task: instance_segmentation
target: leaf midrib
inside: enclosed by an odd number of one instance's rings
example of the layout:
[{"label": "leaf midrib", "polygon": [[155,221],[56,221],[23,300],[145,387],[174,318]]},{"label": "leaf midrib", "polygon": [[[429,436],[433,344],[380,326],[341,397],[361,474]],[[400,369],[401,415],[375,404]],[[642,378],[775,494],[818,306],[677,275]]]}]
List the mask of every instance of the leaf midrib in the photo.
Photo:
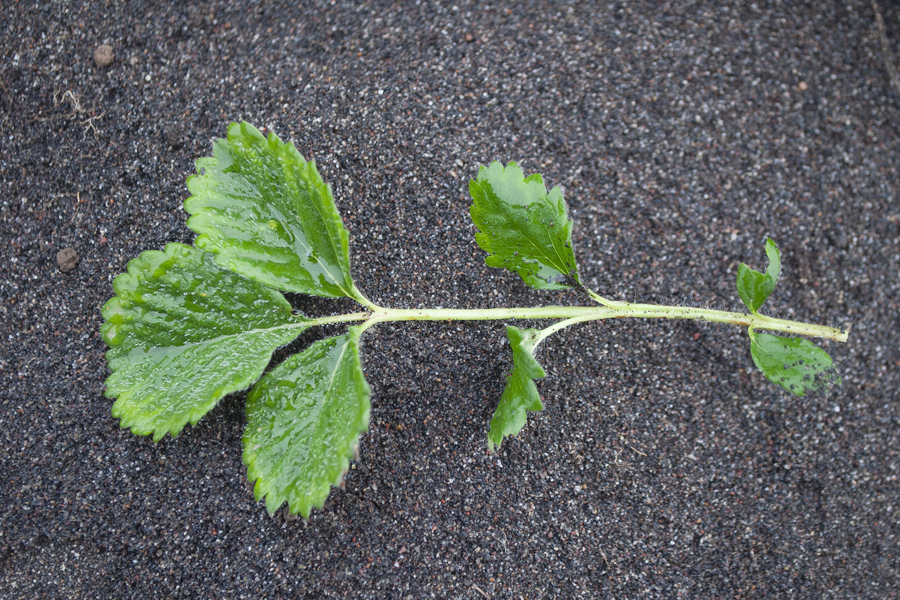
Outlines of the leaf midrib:
[{"label": "leaf midrib", "polygon": [[[327,399],[329,394],[333,388],[336,375],[339,370],[345,354],[350,344],[350,341],[348,337],[351,334],[346,334],[343,336],[344,346],[341,350],[339,356],[335,362],[335,366],[331,374],[326,391],[325,398]],[[321,437],[320,433],[323,425],[322,418],[324,412],[325,404],[323,401],[316,416],[316,428],[317,438]]]},{"label": "leaf midrib", "polygon": [[[295,200],[302,201],[302,192],[307,192],[308,201],[318,214],[326,233],[326,237],[338,264],[335,266],[339,269],[341,282],[330,269],[332,265],[328,262],[324,262],[324,272],[329,280],[348,297],[352,297],[351,292],[345,288],[343,279],[345,274],[341,261],[341,257],[333,238],[333,233],[318,203],[304,184],[305,180],[290,173],[290,168],[292,164],[291,157],[285,156],[284,150],[289,146],[282,141],[276,155],[281,168],[283,178],[294,182],[295,189],[298,193],[294,195]],[[265,172],[266,168],[260,150],[253,148],[254,156],[250,156],[229,142],[229,148],[233,155],[239,156],[248,163],[256,165],[255,170]],[[313,253],[312,243],[306,230],[300,227],[301,236],[295,235],[296,241],[308,252]],[[294,207],[277,202],[268,201],[264,198],[258,197],[263,202],[272,206],[284,208],[290,213]],[[245,169],[241,169],[240,174],[251,182],[257,190],[261,188]],[[310,162],[304,160],[296,165],[301,170],[309,170]],[[286,226],[291,226],[291,221],[280,215],[278,216]],[[317,184],[313,181],[310,188],[318,188]],[[310,277],[310,281],[314,284],[318,283]],[[229,239],[223,236],[223,240]]]},{"label": "leaf midrib", "polygon": [[[283,490],[292,485],[288,484],[280,491],[274,485],[277,479],[278,472],[283,472],[285,463],[289,461],[287,452],[277,459],[278,468],[272,470],[272,474],[268,476],[262,474],[257,478],[267,482],[268,490],[266,496],[276,492],[282,499],[282,503],[289,500]],[[314,435],[305,436],[307,450],[304,462],[303,470],[308,470],[310,458],[310,450],[312,446],[310,442],[313,438],[318,439],[322,438],[323,421],[322,416],[324,412],[325,402],[316,402],[316,413],[314,419]],[[335,378],[350,342],[344,335],[344,346],[335,362],[335,366],[329,377],[323,398],[327,399],[328,393],[333,387]],[[308,488],[304,496],[308,498],[315,491]],[[313,477],[306,481],[313,486],[317,483]],[[276,420],[281,415],[275,415]],[[331,481],[326,483],[330,485]]]},{"label": "leaf midrib", "polygon": [[[554,264],[552,258],[547,255],[543,250],[527,233],[517,226],[516,222],[509,216],[507,209],[513,207],[508,203],[503,201],[500,197],[494,190],[492,185],[488,182],[484,181],[489,189],[491,196],[497,199],[493,201],[499,210],[497,211],[511,227],[514,230],[527,240],[546,260],[546,264],[564,275],[568,275],[568,272],[562,270]],[[551,245],[556,249],[548,228],[542,224],[548,236]],[[557,251],[557,257],[562,258]],[[524,257],[520,259],[524,261]]]},{"label": "leaf midrib", "polygon": [[[334,255],[339,263],[341,262],[341,256],[335,243],[331,230],[319,204],[311,199],[312,204],[318,213],[328,234],[327,237],[332,248]],[[332,276],[333,281],[347,296],[352,297],[352,294],[340,283]],[[338,267],[341,271],[341,275],[349,275],[349,273],[345,273],[342,265],[339,264]],[[304,167],[309,170],[311,170],[310,163],[308,160]],[[331,274],[330,270],[326,269],[326,271],[330,276]],[[326,189],[327,192],[327,184],[324,184]],[[318,187],[315,183],[313,187]],[[334,201],[332,196],[331,200]]]},{"label": "leaf midrib", "polygon": [[[342,258],[335,245],[331,229],[321,207],[314,197],[313,191],[320,186],[314,181],[310,184],[309,190],[305,184],[312,170],[311,161],[307,161],[301,156],[299,161],[294,162],[290,156],[284,156],[289,145],[282,142],[282,146],[278,150],[279,158],[284,160],[279,160],[282,166],[282,175],[287,179],[292,180],[298,193],[295,197],[297,201],[302,202],[302,196],[305,191],[309,202],[318,214],[335,258],[339,264]],[[332,273],[329,264],[325,263],[325,272],[334,284],[346,294],[351,295]],[[312,254],[312,243],[309,239],[307,231],[301,227],[303,235],[302,239],[309,242],[308,246],[302,242],[300,237],[296,237],[302,246]],[[294,175],[291,171],[291,166],[296,166],[301,173],[305,171],[306,179]],[[345,274],[342,266],[338,264],[341,276]]]},{"label": "leaf midrib", "polygon": [[[299,323],[287,323],[280,325],[262,329],[255,329],[229,334],[220,335],[214,338],[186,344],[166,346],[155,346],[148,354],[156,350],[165,349],[188,348],[198,346],[211,344],[230,339],[260,334],[293,328],[308,328],[314,325],[306,322],[305,322]],[[126,348],[124,346],[117,346],[129,353],[140,346],[137,344]]]}]

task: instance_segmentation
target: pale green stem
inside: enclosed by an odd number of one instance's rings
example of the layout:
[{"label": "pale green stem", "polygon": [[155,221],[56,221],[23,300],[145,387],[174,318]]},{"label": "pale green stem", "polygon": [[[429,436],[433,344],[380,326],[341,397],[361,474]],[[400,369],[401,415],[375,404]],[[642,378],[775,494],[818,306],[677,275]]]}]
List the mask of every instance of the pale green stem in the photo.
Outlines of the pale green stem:
[{"label": "pale green stem", "polygon": [[622,318],[647,318],[682,319],[715,322],[845,342],[848,336],[845,330],[825,326],[792,321],[759,315],[690,307],[667,306],[632,303],[617,303],[613,306],[584,307],[550,306],[521,308],[471,309],[395,309],[379,308],[370,313],[354,313],[311,320],[313,325],[357,321],[367,321],[366,328],[378,322],[403,321],[471,321],[525,319],[565,319],[561,323],[551,326],[549,335],[561,328],[576,322]]},{"label": "pale green stem", "polygon": [[308,327],[321,325],[342,323],[356,321],[362,321],[369,320],[372,314],[368,312],[357,312],[313,319],[306,319],[297,323],[298,326],[308,326]]}]

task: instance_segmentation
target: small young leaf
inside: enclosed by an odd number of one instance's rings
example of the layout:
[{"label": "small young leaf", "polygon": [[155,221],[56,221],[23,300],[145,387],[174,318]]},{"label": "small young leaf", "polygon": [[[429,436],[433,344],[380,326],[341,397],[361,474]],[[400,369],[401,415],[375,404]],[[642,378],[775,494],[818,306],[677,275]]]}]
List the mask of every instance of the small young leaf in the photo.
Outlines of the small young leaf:
[{"label": "small young leaf", "polygon": [[249,123],[233,123],[228,127],[227,138],[213,141],[213,157],[200,158],[196,164],[199,175],[188,178],[187,187],[193,195],[185,201],[185,210],[192,215],[186,224],[198,234],[195,245],[215,254],[217,264],[252,279],[281,290],[328,297],[356,297],[350,270],[348,236],[335,205],[330,187],[322,181],[313,161],[306,162],[291,143],[285,144],[272,132],[267,139]]},{"label": "small young leaf", "polygon": [[791,338],[755,332],[751,327],[749,331],[751,342],[751,351],[754,362],[769,380],[795,395],[804,396],[806,392],[812,392],[834,385],[840,385],[841,379],[834,373],[832,360],[827,353],[807,340],[800,338]]},{"label": "small young leaf", "polygon": [[247,425],[243,438],[243,460],[248,469],[248,479],[255,482],[254,492],[257,502],[265,495],[268,512],[273,513],[286,501],[291,512],[308,518],[312,507],[322,507],[332,485],[339,484],[357,447],[360,433],[367,430],[370,410],[369,387],[363,375],[359,353],[359,337],[363,327],[351,327],[347,334],[318,341],[303,352],[291,357],[261,379],[249,394],[247,404]]},{"label": "small young leaf", "polygon": [[504,438],[517,435],[526,424],[527,416],[526,411],[541,411],[543,406],[533,379],[545,377],[546,373],[533,356],[535,338],[540,334],[539,330],[531,329],[523,330],[513,326],[507,326],[507,334],[513,353],[514,366],[509,376],[498,406],[491,420],[488,436],[488,445],[491,452],[500,446]]},{"label": "small young leaf", "polygon": [[740,299],[754,315],[775,289],[781,266],[780,255],[777,246],[773,240],[767,239],[765,248],[769,263],[765,274],[755,271],[742,262],[738,268],[737,281],[737,287]]},{"label": "small young leaf", "polygon": [[477,244],[490,255],[486,259],[487,265],[517,272],[529,286],[540,289],[560,289],[579,284],[577,268],[571,241],[573,222],[568,218],[567,207],[560,187],[555,187],[548,193],[540,175],[534,174],[525,179],[522,169],[511,161],[505,169],[498,161],[480,168],[477,179],[470,181],[469,189],[473,202],[470,211],[473,221],[481,232],[476,234]]},{"label": "small young leaf", "polygon": [[263,372],[275,349],[294,340],[305,328],[305,317],[293,317],[291,306],[279,292],[219,267],[213,262],[213,256],[194,247],[174,243],[166,246],[165,251],[147,251],[129,263],[127,272],[116,277],[113,284],[116,295],[103,306],[102,314],[106,321],[101,329],[103,339],[110,347],[106,355],[112,373],[106,381],[106,396],[119,399],[113,404],[112,414],[137,435],[150,435],[158,442],[167,432],[176,436],[188,422],[195,424],[226,394],[249,387]]}]

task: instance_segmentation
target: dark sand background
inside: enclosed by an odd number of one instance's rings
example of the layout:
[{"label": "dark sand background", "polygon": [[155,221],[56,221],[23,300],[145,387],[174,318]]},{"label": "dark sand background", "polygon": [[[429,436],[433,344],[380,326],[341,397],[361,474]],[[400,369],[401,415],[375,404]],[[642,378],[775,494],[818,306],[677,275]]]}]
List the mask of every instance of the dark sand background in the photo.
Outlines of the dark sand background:
[{"label": "dark sand background", "polygon": [[[3,0],[0,21],[0,598],[891,598],[900,590],[900,391],[898,110],[869,0],[844,1],[505,3],[45,2]],[[538,354],[549,375],[539,386],[547,408],[495,457],[486,452],[485,431],[510,365],[502,324],[395,324],[365,334],[365,372],[374,392],[371,427],[347,481],[307,523],[270,517],[247,489],[240,454],[244,396],[229,396],[198,425],[156,445],[119,428],[101,391],[107,372],[98,331],[111,280],[140,251],[192,240],[182,207],[185,179],[230,121],[242,119],[276,131],[318,162],[350,230],[354,277],[373,301],[395,307],[485,307],[585,302],[577,294],[533,292],[512,275],[485,267],[468,215],[467,181],[489,160],[514,160],[566,189],[582,273],[590,286],[615,298],[737,309],[734,277],[740,260],[764,267],[763,240],[771,235],[782,247],[784,278],[767,306],[776,315],[840,326],[853,324],[849,345],[828,344],[845,385],[823,398],[793,398],[767,382],[752,364],[746,336],[736,328],[681,322],[617,322],[579,326],[549,340]],[[882,1],[889,48],[898,55],[900,11]],[[297,297],[296,306],[316,315],[352,307]],[[60,272],[56,252],[72,247],[81,257],[74,271]],[[93,51],[106,42],[116,54],[108,68],[95,65]]]}]

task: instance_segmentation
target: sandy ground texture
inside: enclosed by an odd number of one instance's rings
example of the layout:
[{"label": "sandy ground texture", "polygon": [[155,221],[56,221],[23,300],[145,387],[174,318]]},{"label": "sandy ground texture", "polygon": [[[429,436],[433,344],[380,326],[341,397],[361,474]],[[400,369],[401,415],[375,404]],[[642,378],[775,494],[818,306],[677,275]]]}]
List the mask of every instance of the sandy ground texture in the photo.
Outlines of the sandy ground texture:
[{"label": "sandy ground texture", "polygon": [[[892,90],[870,0],[725,2],[481,3],[61,2],[4,0],[0,23],[0,598],[92,598],[889,598],[900,590],[900,320],[899,96]],[[767,306],[774,315],[852,328],[849,344],[828,343],[844,385],[826,396],[795,398],[768,383],[751,362],[747,337],[739,328],[683,322],[614,322],[578,326],[548,340],[538,353],[549,374],[539,385],[546,408],[494,457],[486,451],[486,430],[511,363],[502,324],[383,324],[364,335],[365,372],[373,391],[372,424],[346,482],[308,522],[269,516],[248,490],[241,458],[244,394],[229,396],[197,425],[157,444],[120,429],[102,392],[107,370],[98,331],[112,280],[140,251],[194,239],[184,222],[185,179],[231,121],[243,119],[278,133],[317,161],[350,231],[354,278],[372,300],[393,307],[488,307],[586,303],[576,292],[535,292],[512,274],[485,267],[468,215],[467,181],[489,160],[514,160],[566,189],[581,272],[590,287],[619,299],[738,309],[734,278],[740,261],[764,267],[763,240],[770,235],[782,248],[784,278]],[[888,49],[898,53],[900,11],[882,1]],[[297,296],[295,306],[318,316],[353,306]],[[297,348],[333,331],[305,333]]]}]

